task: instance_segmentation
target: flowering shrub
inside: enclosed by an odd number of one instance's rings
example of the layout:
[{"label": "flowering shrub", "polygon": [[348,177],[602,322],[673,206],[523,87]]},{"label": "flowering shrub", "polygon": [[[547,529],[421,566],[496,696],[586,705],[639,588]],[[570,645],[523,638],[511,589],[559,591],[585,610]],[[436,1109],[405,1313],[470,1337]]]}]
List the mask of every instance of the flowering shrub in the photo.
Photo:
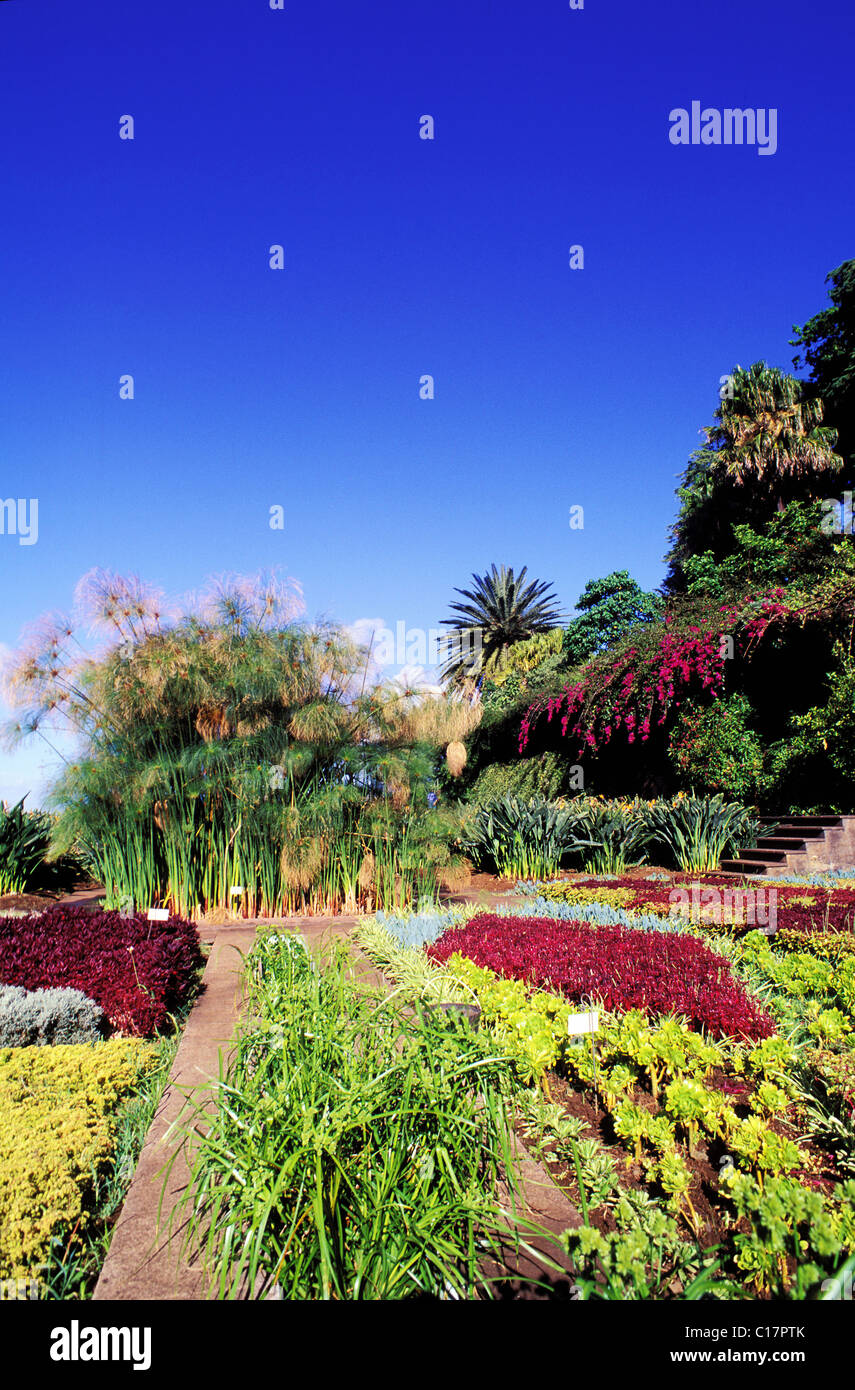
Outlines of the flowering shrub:
[{"label": "flowering shrub", "polygon": [[759,736],[750,726],[752,708],[746,697],[737,693],[705,706],[691,701],[682,707],[669,741],[669,755],[684,784],[706,792],[719,792],[736,799],[745,800],[755,797],[763,779],[763,748]]},{"label": "flowering shrub", "polygon": [[112,1030],[136,1036],[150,1036],[167,1021],[168,1014],[185,1003],[192,992],[195,973],[202,962],[198,933],[193,923],[175,917],[165,922],[150,922],[141,916],[124,917],[117,912],[90,913],[81,908],[56,906],[39,915],[13,919],[0,919],[0,982],[30,990],[49,987],[65,987],[79,990],[102,1007]]},{"label": "flowering shrub", "polygon": [[87,1199],[94,1175],[108,1162],[113,1149],[111,1113],[154,1057],[154,1049],[134,1040],[118,1039],[94,1046],[88,1044],[57,1047],[0,1049],[0,1278],[17,1278],[46,1260],[52,1235],[58,1227],[75,1227],[78,1233],[85,1227]]},{"label": "flowering shrub", "polygon": [[648,740],[653,723],[662,725],[677,694],[682,698],[690,691],[720,693],[724,682],[725,661],[719,637],[732,613],[728,611],[714,626],[708,618],[680,633],[673,630],[670,619],[665,619],[658,640],[643,652],[633,646],[605,658],[595,659],[586,669],[584,679],[570,683],[557,695],[531,705],[522,719],[519,740],[520,753],[527,747],[533,725],[545,711],[548,721],[560,715],[562,735],[572,741],[571,757],[596,752],[609,742],[617,731],[624,729],[628,743]]},{"label": "flowering shrub", "polygon": [[542,918],[514,918],[482,913],[464,926],[447,932],[428,951],[430,958],[443,962],[457,952],[508,978],[524,980],[540,988],[556,990],[575,1000],[598,998],[609,1011],[641,1008],[648,1013],[679,1013],[714,1036],[768,1037],[775,1031],[773,1022],[731,977],[729,965],[693,936],[641,932],[625,926],[591,926]]},{"label": "flowering shrub", "polygon": [[[783,634],[786,627],[826,619],[836,608],[829,595],[788,594],[781,588],[762,593],[753,592],[738,604],[722,603],[716,612],[700,616],[695,623],[688,623],[685,615],[671,615],[620,645],[593,658],[557,695],[536,699],[524,713],[519,732],[519,752],[527,749],[534,726],[545,713],[548,722],[560,716],[562,736],[569,740],[571,757],[596,754],[621,730],[629,743],[648,741],[653,728],[663,725],[673,707],[701,697],[702,705],[723,694],[727,655],[721,636],[733,636],[744,658],[750,658],[759,644]],[[733,730],[690,728],[678,732],[674,753],[694,768],[692,750],[699,737],[732,743]],[[721,772],[735,773],[736,767],[728,763],[708,786],[737,793],[737,787],[721,781]],[[757,748],[752,745],[752,762],[756,763]],[[698,766],[703,761],[698,748]]]}]

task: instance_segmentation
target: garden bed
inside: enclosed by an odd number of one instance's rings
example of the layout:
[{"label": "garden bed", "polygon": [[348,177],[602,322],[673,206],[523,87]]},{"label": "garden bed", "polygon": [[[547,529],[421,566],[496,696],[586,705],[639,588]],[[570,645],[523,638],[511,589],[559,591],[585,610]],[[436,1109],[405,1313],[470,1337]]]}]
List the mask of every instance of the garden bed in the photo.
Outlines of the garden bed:
[{"label": "garden bed", "polygon": [[5,1289],[26,1289],[20,1296],[67,1299],[91,1296],[117,1214],[176,1052],[180,1030],[198,987],[203,954],[193,925],[177,920],[161,923],[54,905],[42,913],[0,918],[0,1273]]},{"label": "garden bed", "polygon": [[[513,1058],[521,1084],[519,1134],[585,1216],[582,1227],[565,1239],[584,1298],[816,1298],[824,1281],[840,1274],[855,1242],[855,969],[848,891],[811,887],[809,904],[800,885],[780,896],[778,934],[770,938],[743,922],[707,922],[672,916],[666,884],[622,877],[554,884],[549,898],[537,887],[494,914],[462,909],[409,927],[402,916],[359,929],[360,941],[385,970],[417,995],[477,1000],[488,1036]],[[675,944],[723,967],[717,985],[728,982],[742,1001],[743,1018],[764,1019],[763,1027],[713,1026],[704,998],[687,997],[687,971],[671,953]],[[600,1006],[596,1041],[567,1033],[570,1013]],[[631,965],[636,956],[660,974],[650,998],[639,998]],[[682,1002],[682,1017],[661,1013],[663,983],[674,1009]],[[830,906],[840,912],[836,930],[822,930]],[[702,876],[707,889],[720,881]]]}]

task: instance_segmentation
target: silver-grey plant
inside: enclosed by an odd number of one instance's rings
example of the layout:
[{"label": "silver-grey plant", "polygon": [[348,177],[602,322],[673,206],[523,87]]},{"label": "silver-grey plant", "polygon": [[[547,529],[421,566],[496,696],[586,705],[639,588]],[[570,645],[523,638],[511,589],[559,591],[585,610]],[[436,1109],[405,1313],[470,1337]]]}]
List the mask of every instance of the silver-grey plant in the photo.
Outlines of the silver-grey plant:
[{"label": "silver-grey plant", "polygon": [[29,991],[21,987],[0,985],[0,1047],[14,1047],[88,1043],[96,1041],[102,1036],[104,1014],[100,1007],[79,990],[68,988],[52,988]]}]

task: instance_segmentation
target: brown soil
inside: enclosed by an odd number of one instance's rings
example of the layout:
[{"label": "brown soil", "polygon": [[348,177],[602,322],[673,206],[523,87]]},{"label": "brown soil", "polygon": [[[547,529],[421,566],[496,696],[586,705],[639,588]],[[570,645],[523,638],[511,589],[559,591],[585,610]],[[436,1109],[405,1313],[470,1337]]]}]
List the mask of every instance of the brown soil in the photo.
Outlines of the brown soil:
[{"label": "brown soil", "polygon": [[469,876],[468,883],[460,891],[468,895],[477,894],[481,892],[492,893],[512,892],[516,886],[516,880],[504,878],[488,873],[474,873]]},{"label": "brown soil", "polygon": [[[682,1143],[680,1152],[693,1177],[690,1199],[699,1225],[696,1233],[685,1213],[677,1219],[681,1234],[705,1247],[718,1245],[731,1246],[733,1234],[751,1230],[746,1218],[733,1224],[733,1211],[719,1189],[720,1163],[727,1149],[723,1141],[700,1136],[695,1148]],[[667,1195],[655,1184],[645,1180],[645,1171],[615,1134],[610,1114],[591,1092],[579,1090],[565,1078],[550,1071],[547,1084],[553,1101],[561,1105],[567,1114],[583,1120],[586,1128],[579,1138],[598,1140],[610,1154],[622,1190],[644,1189],[652,1199],[667,1202]],[[536,1155],[558,1185],[577,1206],[579,1201],[578,1185],[572,1159],[552,1143]],[[807,1185],[826,1192],[841,1178],[828,1154],[801,1138],[800,1144],[810,1155],[810,1169],[792,1175]],[[716,1070],[707,1080],[712,1089],[725,1089],[738,1116],[744,1119],[750,1112],[748,1104],[753,1087],[745,1084],[742,1095],[735,1089],[733,1079]],[[590,1223],[606,1235],[617,1227],[609,1207],[600,1206],[589,1211]],[[660,1106],[647,1091],[637,1090],[631,1097],[634,1103],[655,1113]],[[794,1125],[776,1118],[769,1127],[791,1139],[796,1137]],[[520,1137],[531,1146],[531,1139],[519,1125]]]},{"label": "brown soil", "polygon": [[58,901],[56,895],[31,893],[29,894],[10,894],[0,895],[0,912],[7,911],[39,912],[52,905]]}]

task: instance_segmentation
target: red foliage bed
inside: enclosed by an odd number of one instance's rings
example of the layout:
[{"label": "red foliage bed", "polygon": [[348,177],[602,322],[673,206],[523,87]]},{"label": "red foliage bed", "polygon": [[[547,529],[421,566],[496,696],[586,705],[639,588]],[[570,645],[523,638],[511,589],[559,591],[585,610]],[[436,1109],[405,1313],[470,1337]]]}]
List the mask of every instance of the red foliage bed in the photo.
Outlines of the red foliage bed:
[{"label": "red foliage bed", "polygon": [[151,1036],[189,996],[202,958],[196,926],[177,916],[165,922],[151,922],[143,917],[125,917],[117,912],[90,912],[83,908],[56,906],[41,914],[18,918],[0,918],[0,984],[15,985],[31,990],[53,987],[75,987],[101,1006],[113,1029],[135,1036]]},{"label": "red foliage bed", "polygon": [[517,978],[577,1001],[598,999],[609,1010],[643,1009],[650,1013],[680,1013],[715,1037],[727,1035],[757,1039],[774,1033],[774,1023],[732,977],[728,964],[695,937],[669,932],[649,932],[616,925],[596,925],[543,918],[514,918],[481,913],[462,926],[448,930],[427,951],[432,958],[443,963],[456,951],[508,978]]}]

